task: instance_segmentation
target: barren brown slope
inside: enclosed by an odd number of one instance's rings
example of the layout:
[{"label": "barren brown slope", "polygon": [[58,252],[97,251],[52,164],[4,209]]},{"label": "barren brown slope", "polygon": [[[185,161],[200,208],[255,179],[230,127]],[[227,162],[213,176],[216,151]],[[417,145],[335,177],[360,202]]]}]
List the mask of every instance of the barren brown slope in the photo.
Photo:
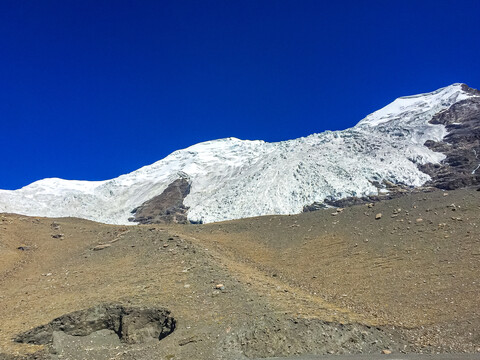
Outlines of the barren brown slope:
[{"label": "barren brown slope", "polygon": [[[411,328],[426,326],[425,336],[413,340],[419,343],[427,343],[446,349],[461,341],[471,352],[480,346],[480,192],[473,189],[448,192],[439,191],[376,203],[372,208],[364,205],[346,208],[339,212],[332,209],[292,216],[265,217],[185,228],[196,238],[232,258],[277,280],[341,308],[348,309],[367,322]],[[376,220],[377,213],[382,217]]]},{"label": "barren brown slope", "polygon": [[[0,315],[0,352],[12,354],[24,354],[41,350],[43,346],[16,344],[10,340],[17,334],[46,323],[58,316],[106,302],[116,302],[129,305],[165,307],[172,311],[178,322],[175,332],[157,344],[153,343],[139,347],[132,346],[106,351],[105,358],[117,357],[138,359],[174,355],[178,358],[211,358],[216,349],[218,333],[229,334],[229,328],[247,313],[255,314],[259,311],[264,311],[262,301],[253,295],[254,302],[248,302],[249,292],[238,284],[218,265],[204,249],[155,227],[120,227],[104,225],[77,219],[60,219],[56,221],[7,215],[2,217],[1,242],[4,248],[13,251],[22,243],[28,246],[27,251],[17,250],[21,255],[21,261],[14,264],[10,262],[2,264]],[[64,348],[59,355],[69,358],[98,358],[90,353],[72,355]],[[225,292],[215,291],[214,286],[223,281],[229,289]],[[112,245],[102,250],[93,250],[99,243]]]},{"label": "barren brown slope", "polygon": [[[376,204],[373,208],[362,206],[348,208],[333,217],[334,209],[292,216],[272,216],[206,225],[111,226],[75,219],[46,219],[0,214],[0,353],[21,355],[41,351],[45,347],[14,343],[11,339],[20,333],[46,323],[63,314],[105,303],[168,308],[177,321],[175,332],[160,341],[134,345],[120,344],[76,349],[71,338],[56,347],[52,358],[91,359],[233,359],[308,353],[340,353],[379,352],[386,347],[394,351],[480,351],[479,330],[480,206],[480,192],[472,190],[456,190],[445,195],[441,192],[415,195]],[[99,244],[111,245],[101,250],[92,250]],[[382,213],[381,219],[375,220],[376,213]],[[223,283],[223,290],[214,288]],[[371,325],[386,325],[378,329]]]},{"label": "barren brown slope", "polygon": [[[223,258],[222,252],[212,251],[203,243],[177,235],[184,232],[184,227],[162,227],[147,226],[123,227],[104,225],[77,219],[42,219],[4,214],[1,218],[1,245],[10,253],[17,251],[20,260],[2,263],[0,306],[0,358],[16,354],[22,357],[35,353],[37,357],[80,359],[227,359],[308,353],[347,352],[377,352],[386,347],[399,351],[409,346],[394,332],[353,324],[338,330],[338,323],[329,324],[323,320],[336,320],[344,322],[355,322],[356,316],[331,304],[325,304],[321,298],[315,298],[316,303],[322,304],[309,320],[299,316],[302,298],[310,304],[309,296],[269,277],[253,268],[248,270],[241,263],[236,274],[233,259]],[[169,308],[177,322],[176,330],[164,339],[143,344],[117,344],[102,332],[83,341],[76,337],[59,335],[53,347],[15,343],[11,340],[18,335],[68,313],[97,306],[104,303],[117,303],[128,306]],[[108,245],[101,250],[94,250],[99,244]]]}]

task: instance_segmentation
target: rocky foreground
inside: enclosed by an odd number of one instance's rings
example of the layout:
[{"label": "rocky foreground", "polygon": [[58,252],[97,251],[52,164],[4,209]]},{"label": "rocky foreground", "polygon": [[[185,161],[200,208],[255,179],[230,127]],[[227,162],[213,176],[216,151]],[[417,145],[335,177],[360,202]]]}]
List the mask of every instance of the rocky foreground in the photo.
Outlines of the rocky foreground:
[{"label": "rocky foreground", "polygon": [[205,225],[160,225],[114,226],[71,218],[52,219],[3,214],[0,220],[0,358],[97,359],[227,359],[258,358],[301,354],[462,353],[480,354],[480,314],[478,304],[480,296],[480,192],[474,188],[445,192],[439,190],[341,209],[332,208],[291,216],[269,216]]}]

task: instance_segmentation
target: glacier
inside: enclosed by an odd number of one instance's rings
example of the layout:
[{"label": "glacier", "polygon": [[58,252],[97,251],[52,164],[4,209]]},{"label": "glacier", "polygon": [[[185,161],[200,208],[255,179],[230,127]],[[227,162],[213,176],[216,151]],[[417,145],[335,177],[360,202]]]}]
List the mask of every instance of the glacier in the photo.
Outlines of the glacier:
[{"label": "glacier", "polygon": [[377,187],[383,180],[416,188],[431,178],[417,168],[419,164],[437,163],[445,158],[443,154],[429,150],[424,144],[428,140],[440,141],[447,133],[444,126],[428,124],[433,116],[460,101],[475,96],[463,89],[463,84],[454,84],[430,93],[398,98],[390,104],[366,117],[353,127],[342,131],[327,131],[296,139],[272,143],[228,138],[204,142],[174,152],[162,160],[111,180],[99,181],[81,181],[52,178],[40,180],[17,190],[0,190],[0,212],[49,217],[77,217],[112,224],[130,224],[131,211],[148,200],[162,193],[168,185],[180,177],[187,178],[191,185],[190,192],[184,201],[190,221],[206,223],[264,215],[301,213],[305,205],[352,196],[366,196],[387,190]]}]

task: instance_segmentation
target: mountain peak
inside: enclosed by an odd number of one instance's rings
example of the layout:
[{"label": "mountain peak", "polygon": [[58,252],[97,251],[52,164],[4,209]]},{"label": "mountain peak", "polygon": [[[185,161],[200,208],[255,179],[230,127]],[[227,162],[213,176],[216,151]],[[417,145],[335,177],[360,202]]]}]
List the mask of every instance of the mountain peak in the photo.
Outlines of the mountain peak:
[{"label": "mountain peak", "polygon": [[414,116],[420,121],[422,120],[416,114],[422,113],[426,115],[430,115],[450,106],[456,102],[463,100],[473,95],[465,84],[456,83],[449,86],[441,88],[432,92],[400,97],[396,99],[391,103],[369,115],[360,121],[358,125],[377,126],[391,120],[400,118],[404,120],[407,120]]},{"label": "mountain peak", "polygon": [[[407,187],[420,187],[432,178],[420,169],[428,164],[439,164],[447,155],[426,144],[441,143],[448,133],[447,126],[439,122],[434,124],[430,121],[438,114],[467,99],[476,99],[480,92],[462,84],[453,84],[432,92],[399,98],[383,108],[367,116],[354,127],[343,131],[326,132],[302,138],[273,143],[228,138],[203,142],[175,152],[155,163],[114,179],[102,181],[71,181],[59,179],[43,179],[16,191],[0,191],[0,211],[42,216],[60,217],[67,216],[79,217],[112,224],[128,224],[134,210],[145,204],[142,219],[148,222],[158,205],[162,210],[163,218],[185,218],[192,222],[211,222],[271,214],[295,214],[303,211],[304,207],[343,198],[368,196],[390,191],[384,184],[400,184]],[[467,114],[478,113],[477,108],[471,108]]]}]

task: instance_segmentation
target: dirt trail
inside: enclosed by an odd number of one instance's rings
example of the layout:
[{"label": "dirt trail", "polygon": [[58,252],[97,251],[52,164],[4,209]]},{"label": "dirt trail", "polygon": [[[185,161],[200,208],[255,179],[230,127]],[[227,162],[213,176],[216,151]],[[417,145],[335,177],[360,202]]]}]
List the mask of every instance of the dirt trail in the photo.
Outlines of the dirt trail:
[{"label": "dirt trail", "polygon": [[230,251],[221,248],[217,242],[213,241],[209,241],[209,237],[203,237],[202,240],[186,234],[179,229],[175,232],[177,235],[189,240],[200,246],[208,247],[210,253],[213,257],[216,263],[223,266],[237,279],[242,283],[252,288],[253,291],[263,297],[274,307],[278,309],[277,311],[291,317],[314,318],[321,319],[325,321],[344,323],[358,322],[371,326],[380,325],[373,319],[368,319],[349,310],[327,302],[320,296],[313,295],[297,286],[291,286],[280,280],[265,273],[257,268],[235,259],[235,255]]}]

